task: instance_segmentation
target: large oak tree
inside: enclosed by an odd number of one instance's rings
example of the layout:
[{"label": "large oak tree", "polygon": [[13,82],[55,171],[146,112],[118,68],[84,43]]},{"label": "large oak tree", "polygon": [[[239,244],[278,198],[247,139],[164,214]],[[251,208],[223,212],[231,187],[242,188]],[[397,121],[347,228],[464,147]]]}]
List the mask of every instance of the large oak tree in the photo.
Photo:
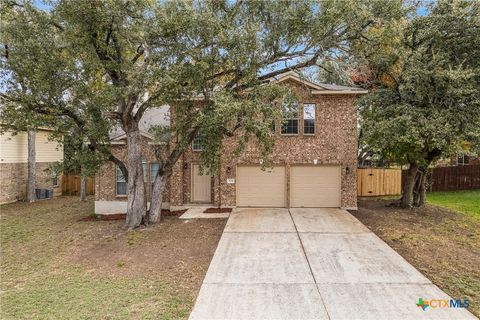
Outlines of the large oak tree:
[{"label": "large oak tree", "polygon": [[[384,19],[400,13],[402,5],[400,1],[210,1],[78,1],[55,1],[47,11],[40,11],[32,3],[10,4],[3,27],[5,51],[4,69],[11,73],[2,95],[6,104],[12,106],[20,104],[27,108],[66,122],[51,121],[54,126],[69,125],[78,129],[94,148],[119,166],[128,180],[127,226],[134,229],[143,222],[157,222],[160,216],[161,191],[176,162],[200,131],[205,141],[203,156],[206,167],[215,171],[222,148],[222,139],[237,130],[244,130],[239,148],[249,139],[261,145],[262,155],[266,157],[274,144],[270,124],[279,111],[278,104],[289,97],[288,91],[268,81],[283,72],[322,64],[348,54],[352,43],[364,40],[361,33]],[[171,126],[157,129],[166,144],[159,143],[160,170],[156,178],[149,216],[142,173],[139,122],[147,109],[169,103],[175,108]],[[107,131],[115,126],[121,127],[126,134],[128,159],[122,161],[110,153]],[[29,82],[36,89],[20,93],[16,84],[20,80]]]}]

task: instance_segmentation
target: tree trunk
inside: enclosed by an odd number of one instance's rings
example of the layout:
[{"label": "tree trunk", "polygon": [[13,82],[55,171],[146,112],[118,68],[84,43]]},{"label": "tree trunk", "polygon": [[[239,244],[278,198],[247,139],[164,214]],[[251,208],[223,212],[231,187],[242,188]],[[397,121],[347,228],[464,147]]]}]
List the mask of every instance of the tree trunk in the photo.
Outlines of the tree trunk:
[{"label": "tree trunk", "polygon": [[426,190],[427,186],[426,185],[428,174],[428,167],[424,167],[420,168],[417,175],[416,188],[416,193],[415,197],[414,206],[419,207],[421,207],[425,205],[426,199]]},{"label": "tree trunk", "polygon": [[80,201],[84,201],[86,200],[86,196],[87,190],[86,191],[87,183],[87,178],[82,175],[81,174],[80,187]]},{"label": "tree trunk", "polygon": [[139,226],[145,218],[146,214],[147,205],[145,189],[145,184],[143,174],[142,162],[141,137],[139,130],[137,129],[127,132],[127,161],[128,171],[127,194],[128,199],[127,206],[126,225],[131,230]]},{"label": "tree trunk", "polygon": [[421,181],[423,176],[423,172],[419,169],[418,171],[417,169],[417,173],[415,177],[414,187],[412,192],[413,200],[412,202],[413,206],[416,206],[418,202],[420,188],[421,186]]},{"label": "tree trunk", "polygon": [[401,204],[402,207],[406,208],[411,206],[411,198],[413,191],[415,183],[415,179],[418,169],[418,165],[414,163],[410,163],[409,166],[409,170],[408,168],[407,173],[405,176],[405,182],[403,185]]},{"label": "tree trunk", "polygon": [[163,199],[163,192],[168,176],[167,174],[159,171],[156,176],[154,181],[152,195],[150,203],[150,209],[148,217],[148,223],[156,223],[160,221],[161,217],[161,210]]},{"label": "tree trunk", "polygon": [[36,134],[35,130],[29,130],[28,133],[28,174],[27,189],[27,193],[26,198],[28,203],[34,202],[36,199],[35,187],[36,183],[35,179],[36,173],[36,150],[35,146]]},{"label": "tree trunk", "polygon": [[424,206],[426,202],[426,188],[427,176],[427,172],[423,172],[425,173],[423,174],[419,190],[419,192],[417,206],[420,207]]}]

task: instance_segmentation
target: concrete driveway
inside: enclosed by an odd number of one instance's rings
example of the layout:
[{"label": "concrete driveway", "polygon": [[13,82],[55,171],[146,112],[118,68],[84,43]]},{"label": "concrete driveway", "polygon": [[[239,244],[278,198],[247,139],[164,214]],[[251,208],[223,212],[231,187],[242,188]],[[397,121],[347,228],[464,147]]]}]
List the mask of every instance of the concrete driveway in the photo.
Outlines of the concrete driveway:
[{"label": "concrete driveway", "polygon": [[264,209],[246,208],[235,210],[230,216],[205,278],[190,318],[194,320],[201,319],[362,319],[477,319],[463,308],[428,308],[424,311],[415,305],[419,299],[450,299],[445,294],[349,213],[343,210],[328,208],[302,209]]}]

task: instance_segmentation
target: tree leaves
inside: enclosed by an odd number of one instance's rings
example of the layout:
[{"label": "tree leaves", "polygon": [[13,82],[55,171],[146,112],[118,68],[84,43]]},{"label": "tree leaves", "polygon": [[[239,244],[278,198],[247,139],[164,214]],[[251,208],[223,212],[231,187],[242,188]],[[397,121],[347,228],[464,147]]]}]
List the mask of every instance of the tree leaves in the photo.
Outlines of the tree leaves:
[{"label": "tree leaves", "polygon": [[[402,164],[414,162],[420,165],[429,165],[431,161],[429,154],[435,149],[439,152],[434,161],[441,156],[448,157],[460,148],[464,141],[470,141],[472,146],[478,145],[478,139],[480,127],[480,87],[479,74],[480,60],[464,55],[467,51],[472,57],[478,57],[480,49],[475,43],[480,42],[480,33],[474,31],[479,29],[479,6],[475,2],[465,1],[450,2],[441,1],[431,6],[431,13],[426,16],[414,17],[398,29],[399,34],[391,40],[397,44],[393,51],[379,52],[366,58],[370,67],[379,75],[395,67],[396,82],[388,84],[383,83],[384,89],[378,90],[363,100],[361,106],[362,129],[364,142],[386,159]],[[391,52],[395,54],[396,59],[388,58]]]}]

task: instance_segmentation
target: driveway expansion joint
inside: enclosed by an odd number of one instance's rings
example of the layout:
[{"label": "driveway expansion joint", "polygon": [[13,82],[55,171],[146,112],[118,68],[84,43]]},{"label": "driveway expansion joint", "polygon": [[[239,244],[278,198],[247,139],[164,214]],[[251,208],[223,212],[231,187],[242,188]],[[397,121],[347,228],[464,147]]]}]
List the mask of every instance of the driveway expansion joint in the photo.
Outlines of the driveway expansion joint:
[{"label": "driveway expansion joint", "polygon": [[[347,211],[333,208],[293,208],[289,209],[255,209],[233,212],[230,216],[209,267],[190,317],[191,320],[232,319],[240,320],[261,319],[289,320],[324,319],[334,320],[355,319],[378,319],[401,320],[425,318],[426,313],[415,304],[419,297],[433,297],[445,300],[451,298],[424,276],[382,240]],[[428,313],[428,318],[438,320],[442,319],[457,320],[478,319],[465,309],[446,310]],[[378,303],[379,297],[387,301],[397,301],[392,304]]]},{"label": "driveway expansion joint", "polygon": [[309,260],[306,252],[296,224],[291,213],[290,209],[288,209],[289,215],[296,231],[297,236],[299,241],[305,258],[309,267],[310,272],[312,277],[314,281],[319,295],[323,305],[323,307],[328,318],[329,319],[331,319],[329,313],[325,304],[324,297],[322,297],[322,295],[318,286],[318,284],[315,278],[311,264]]}]

